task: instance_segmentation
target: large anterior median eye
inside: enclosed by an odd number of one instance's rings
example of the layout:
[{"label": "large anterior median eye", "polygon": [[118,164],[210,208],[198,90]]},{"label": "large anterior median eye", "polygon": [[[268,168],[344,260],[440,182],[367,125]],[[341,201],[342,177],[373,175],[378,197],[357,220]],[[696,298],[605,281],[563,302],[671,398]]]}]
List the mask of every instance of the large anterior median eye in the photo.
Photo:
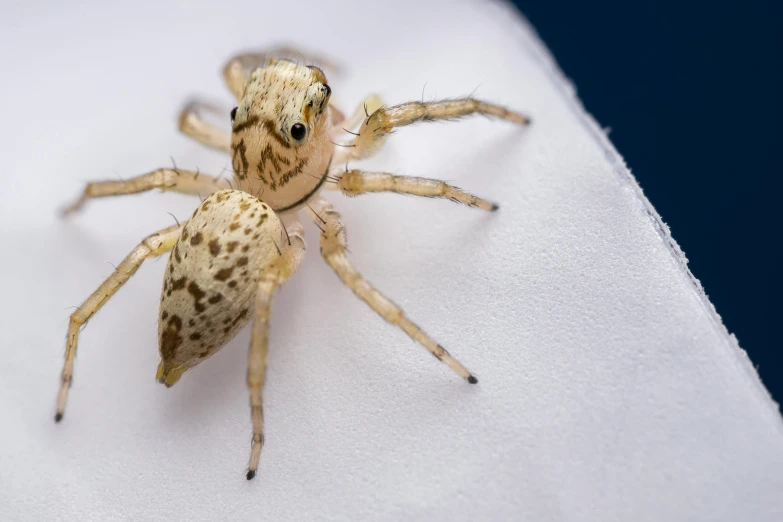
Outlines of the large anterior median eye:
[{"label": "large anterior median eye", "polygon": [[290,131],[293,138],[298,141],[302,140],[305,136],[306,132],[306,127],[301,123],[297,123],[292,126]]}]

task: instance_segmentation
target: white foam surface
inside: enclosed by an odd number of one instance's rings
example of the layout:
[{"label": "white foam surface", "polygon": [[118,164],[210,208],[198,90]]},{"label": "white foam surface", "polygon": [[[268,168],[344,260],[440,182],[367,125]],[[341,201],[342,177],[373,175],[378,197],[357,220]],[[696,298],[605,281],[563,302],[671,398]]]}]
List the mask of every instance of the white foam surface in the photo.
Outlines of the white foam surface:
[{"label": "white foam surface", "polygon": [[[722,520],[783,521],[783,426],[780,415],[735,339],[728,334],[669,234],[605,136],[584,112],[540,42],[522,19],[500,4],[398,0],[393,2],[133,2],[121,8],[104,3],[5,2],[0,10],[2,181],[0,204],[2,361],[0,367],[0,520],[474,520]],[[493,215],[443,201],[391,195],[369,195],[354,199],[330,194],[348,224],[351,258],[362,272],[480,377],[471,387],[357,300],[318,257],[316,228],[308,225],[309,259],[274,301],[265,402],[266,442],[256,480],[243,478],[251,435],[245,377],[248,330],[170,390],[155,383],[157,307],[164,261],[149,262],[83,330],[66,419],[58,426],[52,420],[69,308],[80,303],[144,235],[189,216],[197,199],[156,193],[93,202],[69,223],[58,220],[54,212],[90,179],[127,177],[171,164],[219,174],[230,162],[177,134],[174,120],[183,101],[198,94],[233,105],[217,74],[224,59],[240,49],[264,47],[284,40],[336,57],[346,69],[329,82],[347,112],[369,92],[378,92],[388,103],[475,94],[533,115],[529,130],[481,118],[400,129],[366,168],[445,179],[501,204]]]}]

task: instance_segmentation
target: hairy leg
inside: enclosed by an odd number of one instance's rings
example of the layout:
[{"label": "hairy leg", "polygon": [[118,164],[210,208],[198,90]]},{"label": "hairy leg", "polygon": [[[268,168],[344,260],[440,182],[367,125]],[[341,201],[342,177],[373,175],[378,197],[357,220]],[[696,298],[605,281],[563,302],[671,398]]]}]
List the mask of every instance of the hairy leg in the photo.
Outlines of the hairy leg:
[{"label": "hairy leg", "polygon": [[497,211],[498,205],[466,192],[443,181],[417,177],[402,176],[385,173],[374,173],[357,170],[350,170],[341,175],[336,187],[348,196],[355,196],[371,192],[391,192],[437,198],[447,198],[454,202],[489,211]]},{"label": "hairy leg", "polygon": [[340,216],[329,203],[321,198],[314,202],[310,211],[313,218],[322,230],[320,241],[322,256],[347,286],[388,322],[398,327],[461,377],[474,385],[477,381],[476,377],[454,358],[446,350],[406,317],[402,309],[387,298],[362,277],[351,264],[345,255],[346,233]]},{"label": "hairy leg", "polygon": [[381,147],[389,133],[395,128],[423,121],[431,121],[457,119],[472,114],[482,114],[507,120],[519,124],[526,125],[531,122],[527,117],[498,105],[468,97],[450,100],[445,100],[430,102],[409,102],[390,107],[382,107],[371,113],[369,112],[358,131],[357,135],[348,145],[348,159],[359,159],[369,157]]},{"label": "hairy leg", "polygon": [[221,115],[228,122],[230,113],[222,111],[218,106],[198,101],[191,101],[181,110],[178,120],[179,129],[184,134],[209,147],[223,152],[230,153],[230,143],[231,137],[229,132],[214,125],[208,122],[202,118],[201,113],[206,111]]},{"label": "hairy leg", "polygon": [[162,230],[145,238],[118,266],[115,270],[81,306],[71,314],[66,341],[65,359],[61,376],[61,385],[57,400],[57,406],[55,421],[59,422],[63,417],[69,389],[72,381],[74,361],[80,329],[132,276],[146,259],[158,256],[173,248],[181,232],[181,226],[175,225]]},{"label": "hairy leg", "polygon": [[205,197],[221,190],[230,189],[230,183],[224,179],[220,179],[197,172],[179,169],[163,168],[126,180],[115,180],[92,182],[87,184],[81,196],[75,201],[63,209],[63,215],[69,215],[81,209],[89,199],[95,198],[133,194],[156,189],[198,195]]},{"label": "hairy leg", "polygon": [[[348,118],[343,121],[333,120],[332,136],[339,141],[344,137],[346,133],[356,136],[355,130],[364,120],[368,115],[373,113],[384,105],[379,96],[375,94],[371,94],[364,99],[356,108],[353,114]],[[343,165],[351,158],[351,154],[354,147],[352,143],[338,144],[332,164],[336,166]]]},{"label": "hairy leg", "polygon": [[287,226],[288,241],[281,247],[281,255],[276,263],[264,270],[259,281],[255,301],[255,315],[253,324],[247,376],[247,382],[249,390],[253,436],[247,474],[248,481],[255,476],[259,465],[260,455],[264,440],[263,431],[263,388],[265,381],[271,299],[275,289],[289,279],[298,267],[304,255],[305,247],[303,236],[303,229],[300,223],[294,222]]},{"label": "hairy leg", "polygon": [[349,131],[353,130],[359,126],[369,114],[371,114],[382,107],[383,103],[380,97],[374,93],[366,97],[356,108],[351,117],[341,123],[337,130],[345,130]]}]

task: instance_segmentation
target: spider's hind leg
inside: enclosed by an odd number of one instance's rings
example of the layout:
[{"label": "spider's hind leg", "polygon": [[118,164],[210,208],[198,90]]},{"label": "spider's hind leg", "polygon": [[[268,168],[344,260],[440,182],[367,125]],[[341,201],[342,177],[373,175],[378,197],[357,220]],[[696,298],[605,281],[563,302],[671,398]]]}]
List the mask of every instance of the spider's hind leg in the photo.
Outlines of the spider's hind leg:
[{"label": "spider's hind leg", "polygon": [[461,377],[472,384],[478,383],[476,377],[439,344],[430,337],[404,314],[403,310],[378,291],[357,272],[345,255],[346,235],[340,214],[335,211],[329,203],[322,199],[317,199],[310,210],[313,219],[318,221],[322,231],[320,240],[322,256],[347,286],[388,322],[398,327]]},{"label": "spider's hind leg", "polygon": [[247,375],[247,382],[250,394],[251,415],[253,432],[251,450],[246,478],[250,480],[255,477],[259,465],[260,455],[264,440],[263,431],[263,388],[265,380],[271,298],[276,288],[286,282],[297,269],[303,258],[305,250],[302,225],[295,221],[287,226],[287,243],[281,247],[281,254],[277,261],[263,270],[257,288],[255,299],[255,308]]}]

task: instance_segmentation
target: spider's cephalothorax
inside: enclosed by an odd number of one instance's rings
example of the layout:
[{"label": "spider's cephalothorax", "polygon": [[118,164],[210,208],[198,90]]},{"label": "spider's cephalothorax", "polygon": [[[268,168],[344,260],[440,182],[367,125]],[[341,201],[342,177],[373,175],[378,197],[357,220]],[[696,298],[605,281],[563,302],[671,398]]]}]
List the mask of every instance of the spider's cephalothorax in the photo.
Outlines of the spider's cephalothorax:
[{"label": "spider's cephalothorax", "polygon": [[318,68],[303,66],[287,60],[277,60],[251,73],[240,102],[233,114],[231,149],[234,174],[242,189],[261,198],[277,212],[283,212],[301,207],[325,182],[334,147],[330,135],[329,101],[331,90],[323,73]]},{"label": "spider's cephalothorax", "polygon": [[[55,421],[63,419],[80,329],[148,259],[172,251],[164,276],[158,324],[160,361],[156,378],[168,387],[174,385],[188,369],[195,367],[222,348],[249,320],[253,323],[247,375],[253,433],[247,479],[255,477],[263,441],[262,393],[265,377],[270,306],[273,292],[296,272],[306,247],[299,212],[303,207],[320,231],[320,254],[342,281],[377,313],[404,332],[469,383],[477,383],[476,377],[405,315],[403,311],[362,277],[346,256],[346,229],[338,212],[319,194],[322,188],[336,189],[349,196],[382,191],[443,198],[493,212],[499,206],[438,180],[346,169],[347,160],[368,158],[379,149],[393,129],[423,121],[455,119],[472,114],[483,114],[526,125],[530,120],[514,111],[469,97],[429,102],[412,101],[389,107],[382,106],[377,96],[368,96],[348,120],[330,104],[331,90],[321,69],[285,60],[270,60],[268,54],[250,53],[233,57],[223,70],[225,81],[239,104],[231,113],[231,134],[201,118],[200,111],[212,108],[199,102],[188,104],[179,117],[180,130],[201,143],[231,155],[234,182],[188,170],[167,167],[127,180],[89,183],[79,199],[65,210],[67,214],[78,210],[91,198],[143,192],[154,188],[197,195],[205,198],[187,222],[174,225],[145,238],[116,268],[113,274],[70,316]],[[334,140],[343,141],[336,150]]]}]

